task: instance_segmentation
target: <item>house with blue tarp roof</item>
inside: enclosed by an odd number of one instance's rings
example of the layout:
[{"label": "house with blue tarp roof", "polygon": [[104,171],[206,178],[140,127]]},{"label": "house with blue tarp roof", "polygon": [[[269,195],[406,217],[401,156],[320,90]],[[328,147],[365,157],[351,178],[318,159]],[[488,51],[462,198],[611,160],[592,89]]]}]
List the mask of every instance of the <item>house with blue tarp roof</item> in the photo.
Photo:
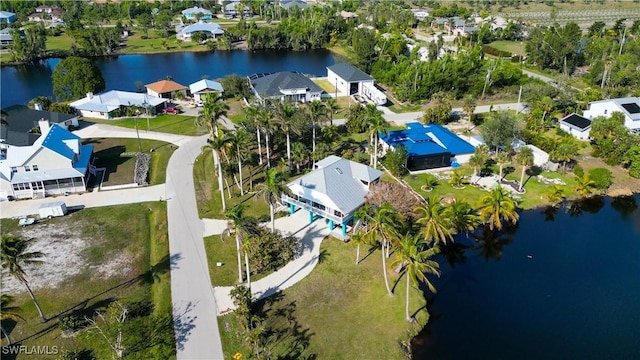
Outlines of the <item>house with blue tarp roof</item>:
[{"label": "house with blue tarp roof", "polygon": [[393,149],[397,146],[404,146],[407,151],[407,168],[411,171],[416,171],[444,167],[454,166],[461,163],[466,163],[475,150],[473,146],[450,131],[441,125],[433,124],[424,125],[420,123],[415,122],[407,124],[408,128],[403,130],[391,131],[387,134],[379,134],[380,139],[383,151]]},{"label": "house with blue tarp roof", "polygon": [[17,198],[34,198],[60,194],[86,191],[86,185],[90,174],[95,174],[95,169],[91,164],[93,145],[83,145],[79,137],[58,124],[49,125],[48,120],[40,120],[39,124],[41,135],[31,146],[6,146],[0,148],[0,199]]}]

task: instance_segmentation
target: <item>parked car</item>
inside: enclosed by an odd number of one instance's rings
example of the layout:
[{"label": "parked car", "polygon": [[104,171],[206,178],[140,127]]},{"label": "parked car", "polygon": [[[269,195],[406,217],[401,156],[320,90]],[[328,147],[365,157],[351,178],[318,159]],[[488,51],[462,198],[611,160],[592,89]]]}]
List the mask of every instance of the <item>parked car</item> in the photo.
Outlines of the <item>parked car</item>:
[{"label": "parked car", "polygon": [[178,108],[174,107],[169,107],[164,109],[163,108],[163,112],[167,114],[179,114],[180,112],[180,110]]}]

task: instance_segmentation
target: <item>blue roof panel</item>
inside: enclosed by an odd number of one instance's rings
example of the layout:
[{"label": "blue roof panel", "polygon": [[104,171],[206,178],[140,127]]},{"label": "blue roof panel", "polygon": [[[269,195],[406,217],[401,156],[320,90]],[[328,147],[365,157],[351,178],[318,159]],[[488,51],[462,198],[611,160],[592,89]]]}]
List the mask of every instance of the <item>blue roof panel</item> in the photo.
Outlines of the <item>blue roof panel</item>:
[{"label": "blue roof panel", "polygon": [[68,159],[73,159],[75,154],[73,150],[67,146],[64,142],[66,140],[80,140],[80,138],[55,123],[54,125],[52,125],[43,142],[42,146],[47,148],[61,155]]},{"label": "blue roof panel", "polygon": [[432,155],[450,153],[454,155],[474,153],[475,148],[471,145],[447,129],[440,125],[434,124],[425,125],[415,122],[407,124],[408,129],[394,131],[390,131],[388,135],[380,134],[380,139],[384,141],[391,146],[402,145],[406,147],[409,156],[415,156]]}]

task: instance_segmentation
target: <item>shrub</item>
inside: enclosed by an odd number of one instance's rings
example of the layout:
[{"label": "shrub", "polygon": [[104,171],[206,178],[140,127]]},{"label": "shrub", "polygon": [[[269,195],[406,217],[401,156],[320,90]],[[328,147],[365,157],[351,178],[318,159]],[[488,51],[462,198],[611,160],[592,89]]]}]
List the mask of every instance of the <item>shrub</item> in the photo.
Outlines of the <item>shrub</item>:
[{"label": "shrub", "polygon": [[584,170],[583,168],[579,166],[575,166],[573,170],[574,174],[577,176],[582,177],[584,174]]},{"label": "shrub", "polygon": [[497,49],[488,45],[483,45],[482,48],[484,53],[487,54],[493,55],[499,57],[510,57],[513,55],[510,52]]},{"label": "shrub", "polygon": [[634,161],[629,168],[629,175],[632,177],[636,178],[640,178],[640,161]]},{"label": "shrub", "polygon": [[59,318],[58,323],[59,328],[64,332],[69,333],[75,332],[82,327],[86,326],[86,322],[83,318],[82,320],[76,313],[72,313]]},{"label": "shrub", "polygon": [[406,162],[407,164],[407,149],[403,146],[396,146],[393,151],[388,151],[383,161],[384,166],[395,176],[402,176],[407,173]]},{"label": "shrub", "polygon": [[603,190],[609,188],[612,183],[612,174],[610,170],[603,168],[594,168],[589,171],[588,176],[591,181],[593,181],[595,188]]},{"label": "shrub", "polygon": [[142,317],[149,316],[153,310],[154,306],[152,302],[148,300],[143,300],[139,301],[131,302],[124,304],[127,309],[127,317],[131,319]]}]

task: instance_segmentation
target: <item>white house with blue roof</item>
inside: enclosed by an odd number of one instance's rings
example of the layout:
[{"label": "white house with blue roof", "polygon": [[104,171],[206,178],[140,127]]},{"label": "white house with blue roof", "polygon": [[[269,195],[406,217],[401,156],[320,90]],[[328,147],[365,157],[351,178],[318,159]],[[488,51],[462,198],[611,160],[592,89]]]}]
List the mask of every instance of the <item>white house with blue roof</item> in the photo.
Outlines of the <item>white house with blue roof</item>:
[{"label": "white house with blue roof", "polygon": [[317,216],[328,220],[330,231],[336,227],[341,227],[342,237],[346,236],[348,226],[353,223],[354,214],[365,202],[365,198],[369,191],[371,185],[379,181],[382,172],[365,165],[332,155],[316,163],[315,170],[287,184],[291,196],[283,194],[282,199],[283,203],[288,205],[291,213],[301,209],[309,212],[309,222],[315,221]]},{"label": "white house with blue roof", "polygon": [[191,41],[192,35],[196,33],[204,33],[208,38],[212,38],[214,39],[224,34],[224,30],[216,23],[207,23],[202,21],[187,26],[182,28],[176,28],[176,38],[187,41]]},{"label": "white house with blue roof", "polygon": [[4,11],[0,11],[0,23],[5,23],[7,24],[12,23],[16,21],[16,14],[12,12]]},{"label": "white house with blue roof", "polygon": [[149,114],[155,114],[165,107],[168,99],[152,96],[147,94],[114,90],[95,95],[91,92],[84,98],[69,103],[69,106],[75,109],[81,116],[92,118],[109,119],[124,115],[127,108],[132,106],[140,108],[148,109]]},{"label": "white house with blue roof", "polygon": [[473,155],[475,148],[470,144],[445,128],[441,125],[433,124],[424,125],[416,122],[407,123],[408,129],[391,131],[387,134],[379,134],[383,152],[398,146],[404,146],[407,151],[407,169],[410,171],[417,171],[444,167],[455,166],[459,164],[468,162],[471,155]]},{"label": "white house with blue roof", "polygon": [[194,99],[194,100],[198,101],[202,100],[201,96],[208,93],[215,93],[222,94],[224,91],[223,86],[218,82],[206,79],[202,79],[189,85],[189,92]]},{"label": "white house with blue roof", "polygon": [[57,124],[50,126],[48,121],[44,120],[39,122],[41,135],[31,146],[5,146],[0,153],[0,200],[5,200],[10,196],[17,199],[43,197],[51,195],[86,191],[86,184],[91,172],[95,170],[91,164],[93,145],[83,145],[79,137]]}]

